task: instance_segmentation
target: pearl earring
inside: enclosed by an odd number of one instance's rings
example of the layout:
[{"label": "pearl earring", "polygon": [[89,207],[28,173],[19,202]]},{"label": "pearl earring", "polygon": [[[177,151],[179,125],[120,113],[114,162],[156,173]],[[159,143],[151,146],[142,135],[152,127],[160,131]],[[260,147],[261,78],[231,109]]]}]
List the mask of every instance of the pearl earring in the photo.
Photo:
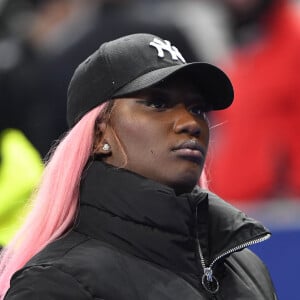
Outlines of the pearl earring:
[{"label": "pearl earring", "polygon": [[102,148],[104,151],[109,151],[111,147],[110,146],[108,143],[105,143]]}]

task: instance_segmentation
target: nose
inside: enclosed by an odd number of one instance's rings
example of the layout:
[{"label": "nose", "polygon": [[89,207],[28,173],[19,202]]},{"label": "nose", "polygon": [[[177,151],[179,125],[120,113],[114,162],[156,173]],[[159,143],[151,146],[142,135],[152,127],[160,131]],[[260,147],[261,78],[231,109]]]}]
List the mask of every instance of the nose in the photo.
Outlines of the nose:
[{"label": "nose", "polygon": [[174,120],[174,132],[177,133],[186,133],[194,137],[199,137],[201,134],[201,127],[200,122],[196,117],[191,114],[184,105],[181,105],[177,107],[177,109],[173,112],[175,113]]}]

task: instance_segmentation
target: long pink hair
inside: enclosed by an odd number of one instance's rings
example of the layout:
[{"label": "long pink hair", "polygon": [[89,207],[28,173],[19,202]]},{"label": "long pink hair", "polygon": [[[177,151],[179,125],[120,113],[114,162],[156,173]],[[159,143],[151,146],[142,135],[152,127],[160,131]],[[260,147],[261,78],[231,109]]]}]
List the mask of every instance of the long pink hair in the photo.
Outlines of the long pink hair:
[{"label": "long pink hair", "polygon": [[3,251],[0,258],[0,299],[2,300],[9,286],[9,281],[13,273],[22,267],[38,252],[48,244],[59,237],[71,227],[77,214],[79,187],[82,172],[92,151],[93,146],[95,122],[100,113],[103,111],[106,104],[102,104],[89,112],[74,126],[57,146],[46,166],[40,185],[33,202],[30,212],[23,225],[9,244]]},{"label": "long pink hair", "polygon": [[[9,244],[2,252],[0,258],[0,300],[3,300],[6,293],[9,287],[9,281],[14,272],[21,268],[38,252],[51,242],[58,238],[69,229],[72,227],[75,218],[77,214],[79,190],[80,181],[82,172],[93,150],[93,147],[96,121],[100,114],[104,114],[106,104],[102,104],[89,112],[71,129],[58,145],[47,164],[38,190],[35,196],[30,212],[23,225]],[[206,188],[206,180],[205,171],[203,171],[199,183],[201,187]]]},{"label": "long pink hair", "polygon": [[199,179],[198,184],[202,189],[207,190],[208,190],[208,182],[206,168],[205,166],[202,171],[201,175]]}]

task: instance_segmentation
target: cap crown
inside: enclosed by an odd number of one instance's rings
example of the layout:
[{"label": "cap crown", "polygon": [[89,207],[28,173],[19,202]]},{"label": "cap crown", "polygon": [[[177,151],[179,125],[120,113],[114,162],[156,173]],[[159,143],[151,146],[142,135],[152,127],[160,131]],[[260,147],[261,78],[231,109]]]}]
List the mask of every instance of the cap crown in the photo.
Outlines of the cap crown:
[{"label": "cap crown", "polygon": [[117,91],[125,85],[144,74],[151,72],[151,71],[168,67],[185,64],[185,61],[178,49],[170,44],[170,42],[153,35],[140,33],[127,36],[102,44],[98,50],[96,51],[77,67],[72,78],[68,89],[67,120],[70,128],[88,111],[94,107],[112,98]]}]

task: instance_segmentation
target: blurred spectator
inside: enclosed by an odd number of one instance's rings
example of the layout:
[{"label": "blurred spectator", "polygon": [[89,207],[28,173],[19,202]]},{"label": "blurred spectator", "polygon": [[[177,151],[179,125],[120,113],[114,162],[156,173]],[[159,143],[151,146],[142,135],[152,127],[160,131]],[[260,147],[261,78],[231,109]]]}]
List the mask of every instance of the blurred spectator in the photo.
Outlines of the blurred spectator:
[{"label": "blurred spectator", "polygon": [[152,13],[152,20],[144,21],[136,17],[135,0],[48,0],[37,2],[33,16],[23,36],[22,42],[23,60],[16,66],[0,74],[0,91],[6,101],[5,112],[1,118],[1,126],[9,126],[21,129],[44,157],[53,143],[67,128],[65,121],[65,103],[67,86],[74,68],[90,53],[96,50],[102,42],[116,38],[123,35],[139,32],[149,32],[161,36],[177,45],[187,60],[195,60],[194,52],[182,33],[178,30],[174,24],[167,23],[163,24],[157,24],[155,17]]},{"label": "blurred spectator", "polygon": [[228,110],[213,115],[213,123],[221,125],[214,128],[214,142],[211,146],[215,153],[210,164],[211,189],[226,199],[241,202],[284,197],[293,198],[300,198],[300,142],[299,138],[300,126],[300,79],[299,75],[300,61],[300,23],[299,12],[292,3],[285,0],[222,0],[229,14],[233,51],[227,62],[225,69],[229,75],[235,88],[235,102]]},{"label": "blurred spectator", "polygon": [[[149,7],[148,11],[152,11],[159,20],[160,24],[167,21],[172,22],[177,25],[179,29],[183,32],[196,53],[199,61],[204,59],[208,62],[214,62],[220,57],[225,57],[228,53],[229,49],[228,45],[230,33],[226,29],[227,21],[224,14],[224,9],[214,1],[208,0],[164,0],[156,1],[154,6],[152,0],[145,0],[139,5],[143,8],[146,6],[145,1]],[[144,19],[151,18],[152,14],[145,15],[142,12],[137,15]]]},{"label": "blurred spectator", "polygon": [[40,179],[43,168],[42,162],[40,156],[20,131],[13,129],[6,129],[0,133],[0,247],[6,245],[20,225],[22,221],[22,218],[28,209],[27,204],[30,196]]}]

